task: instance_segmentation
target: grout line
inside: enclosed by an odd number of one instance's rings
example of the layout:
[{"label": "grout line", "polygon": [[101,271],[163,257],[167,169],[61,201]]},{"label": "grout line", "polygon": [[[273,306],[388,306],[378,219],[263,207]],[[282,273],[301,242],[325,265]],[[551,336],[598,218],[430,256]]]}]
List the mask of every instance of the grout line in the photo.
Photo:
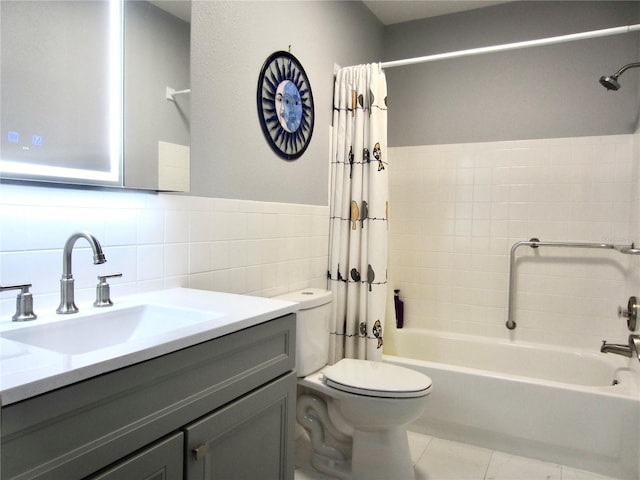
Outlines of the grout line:
[{"label": "grout line", "polygon": [[491,454],[489,458],[489,462],[488,462],[483,476],[483,480],[487,480],[487,476],[494,456],[495,450],[491,450]]}]

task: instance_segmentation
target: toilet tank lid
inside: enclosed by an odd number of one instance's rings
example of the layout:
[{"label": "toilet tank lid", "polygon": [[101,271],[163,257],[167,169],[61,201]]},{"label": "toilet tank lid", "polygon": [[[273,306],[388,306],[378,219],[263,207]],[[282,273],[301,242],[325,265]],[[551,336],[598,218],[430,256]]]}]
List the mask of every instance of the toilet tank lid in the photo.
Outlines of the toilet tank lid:
[{"label": "toilet tank lid", "polygon": [[332,299],[332,291],[318,288],[307,288],[275,297],[275,298],[301,304],[299,309],[303,310],[315,307],[329,303]]}]

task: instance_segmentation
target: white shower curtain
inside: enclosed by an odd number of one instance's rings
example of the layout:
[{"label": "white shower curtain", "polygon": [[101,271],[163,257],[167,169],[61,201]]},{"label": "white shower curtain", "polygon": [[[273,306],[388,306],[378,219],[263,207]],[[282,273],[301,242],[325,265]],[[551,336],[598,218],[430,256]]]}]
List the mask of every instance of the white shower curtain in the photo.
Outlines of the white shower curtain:
[{"label": "white shower curtain", "polygon": [[379,64],[341,68],[336,75],[334,98],[332,153],[330,247],[329,254],[329,287],[334,293],[333,303],[335,324],[332,329],[330,362],[334,363],[342,358],[381,360],[387,292],[387,250],[388,194],[386,78]]}]

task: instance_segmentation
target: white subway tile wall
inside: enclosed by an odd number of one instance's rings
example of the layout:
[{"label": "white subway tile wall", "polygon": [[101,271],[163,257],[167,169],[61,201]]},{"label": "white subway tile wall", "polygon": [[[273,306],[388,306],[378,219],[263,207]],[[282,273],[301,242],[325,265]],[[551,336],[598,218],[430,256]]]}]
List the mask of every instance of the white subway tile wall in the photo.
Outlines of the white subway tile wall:
[{"label": "white subway tile wall", "polygon": [[612,251],[520,247],[517,252],[515,309],[516,331],[506,330],[509,254],[512,243],[536,237],[542,240],[626,244],[640,241],[638,225],[639,184],[637,135],[610,136],[449,145],[390,148],[390,276],[393,288],[400,289],[405,302],[405,326],[597,349],[602,339],[624,343],[628,334],[625,321],[617,317],[617,306],[626,305],[629,295],[640,295],[639,258]]},{"label": "white subway tile wall", "polygon": [[[631,295],[640,295],[640,257],[622,255],[618,252],[520,248],[518,252],[515,320],[519,326],[513,332],[505,329],[508,279],[509,249],[514,242],[538,236],[541,240],[621,243],[640,242],[640,149],[637,135],[614,136],[390,148],[390,280],[405,300],[405,326],[591,348],[597,348],[602,339],[624,343],[628,334],[624,320],[617,318],[616,309]],[[33,283],[36,313],[51,311],[58,305],[63,243],[75,230],[91,231],[102,243],[109,262],[94,267],[87,242],[79,240],[74,250],[73,261],[77,303],[89,305],[93,301],[97,274],[122,272],[124,277],[111,279],[113,299],[132,293],[179,286],[269,297],[309,286],[326,288],[329,207],[273,203],[112,190],[88,190],[6,184],[0,185],[0,284]],[[0,321],[8,320],[15,309],[15,292],[0,293]]]},{"label": "white subway tile wall", "polygon": [[[36,313],[53,312],[59,303],[59,282],[62,271],[62,250],[67,237],[76,231],[87,231],[95,235],[102,244],[107,260],[105,265],[93,265],[90,246],[83,239],[77,240],[73,255],[73,272],[76,283],[76,303],[89,309],[94,297],[98,274],[122,272],[124,277],[110,280],[113,301],[128,294],[173,287],[186,287],[268,297],[311,286],[326,289],[328,229],[328,207],[221,199],[117,190],[88,190],[5,184],[0,186],[0,284],[32,283]],[[0,297],[0,321],[8,320],[14,313],[16,292],[3,292]]]}]

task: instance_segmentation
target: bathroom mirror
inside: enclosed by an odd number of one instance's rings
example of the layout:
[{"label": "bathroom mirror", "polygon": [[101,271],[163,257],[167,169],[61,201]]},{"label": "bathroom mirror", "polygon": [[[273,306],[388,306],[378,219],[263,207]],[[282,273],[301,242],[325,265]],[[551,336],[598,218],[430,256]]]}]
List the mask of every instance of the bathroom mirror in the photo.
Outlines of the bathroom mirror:
[{"label": "bathroom mirror", "polygon": [[[190,2],[184,0],[149,2],[136,0],[56,1],[37,1],[3,0],[0,4],[1,108],[0,177],[11,179],[163,190],[188,190],[189,136],[189,94],[185,93],[167,99],[167,87],[180,91],[189,89]],[[174,182],[162,185],[162,168],[166,177]]]},{"label": "bathroom mirror", "polygon": [[36,180],[61,180],[77,183],[120,185],[122,174],[120,166],[119,138],[121,111],[120,65],[121,37],[118,33],[121,15],[120,2],[54,2],[40,1],[26,2],[9,0],[0,2],[1,92],[1,130],[0,172],[3,177]]},{"label": "bathroom mirror", "polygon": [[129,0],[124,5],[124,183],[125,187],[172,191],[189,191],[190,171],[190,127],[190,1],[180,0],[167,0],[151,1]]}]

